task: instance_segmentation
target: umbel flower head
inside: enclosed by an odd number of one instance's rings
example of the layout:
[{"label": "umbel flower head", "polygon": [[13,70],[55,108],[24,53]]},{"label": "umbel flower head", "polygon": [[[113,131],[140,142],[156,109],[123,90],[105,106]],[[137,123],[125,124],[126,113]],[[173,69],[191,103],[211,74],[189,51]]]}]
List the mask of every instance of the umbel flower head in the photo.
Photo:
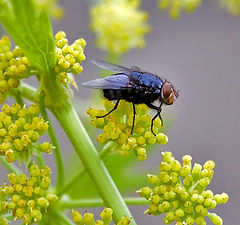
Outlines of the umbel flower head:
[{"label": "umbel flower head", "polygon": [[199,7],[202,1],[203,0],[159,0],[158,4],[159,8],[159,9],[164,10],[169,10],[169,16],[173,19],[178,19],[182,10],[187,12],[190,13],[191,13],[195,11],[197,7]]},{"label": "umbel flower head", "polygon": [[[72,210],[72,217],[74,222],[78,225],[88,225],[92,224],[99,225],[108,225],[111,223],[112,219],[113,210],[110,208],[106,208],[100,213],[101,220],[96,220],[95,222],[94,216],[92,213],[86,212],[82,217],[81,213],[75,210]],[[117,224],[118,225],[128,225],[130,222],[132,220],[124,216],[121,219]]]},{"label": "umbel flower head", "polygon": [[56,53],[57,63],[55,69],[58,78],[61,83],[65,84],[70,83],[76,86],[73,76],[70,74],[76,74],[74,75],[80,74],[83,70],[82,66],[80,64],[84,59],[85,61],[84,49],[86,42],[83,38],[77,39],[74,43],[70,45],[68,44],[68,40],[64,31],[60,31],[55,35],[56,43]]},{"label": "umbel flower head", "polygon": [[7,96],[7,92],[12,88],[16,88],[20,85],[20,80],[24,78],[28,78],[31,74],[31,70],[33,69],[29,61],[23,54],[22,50],[17,46],[16,45],[12,51],[11,48],[11,43],[10,39],[6,36],[3,36],[0,40],[0,104],[2,104],[5,100]]},{"label": "umbel flower head", "polygon": [[[10,212],[15,219],[19,220],[23,220],[23,224],[30,224],[34,222],[37,223],[41,221],[43,213],[46,212],[49,205],[58,200],[58,197],[54,194],[48,192],[49,186],[51,182],[50,175],[50,169],[47,165],[41,169],[36,165],[32,164],[29,168],[29,172],[30,176],[29,178],[24,174],[22,173],[18,175],[14,173],[10,173],[8,176],[9,185],[5,183],[0,187],[0,215],[6,214]],[[3,217],[1,217],[0,221],[6,219]]]},{"label": "umbel flower head", "polygon": [[113,0],[115,1],[108,0],[104,0],[93,6],[90,12],[91,14],[91,29],[95,32],[96,36],[96,43],[98,47],[111,53],[117,54],[121,54],[126,52],[133,48],[144,47],[145,43],[144,39],[144,35],[150,30],[150,26],[146,23],[147,17],[147,13],[142,11],[138,9],[139,4],[139,0]]},{"label": "umbel flower head", "polygon": [[219,194],[215,194],[210,190],[205,190],[211,181],[214,173],[213,169],[216,164],[212,161],[206,161],[203,166],[197,163],[192,167],[191,163],[192,157],[188,155],[183,156],[183,164],[182,164],[172,156],[172,152],[162,152],[162,161],[159,165],[160,173],[156,175],[150,174],[147,175],[149,181],[152,185],[152,187],[143,187],[138,191],[139,195],[149,201],[150,205],[146,212],[149,214],[156,215],[165,214],[164,223],[169,224],[176,220],[176,225],[190,225],[194,224],[201,225],[207,225],[204,219],[207,215],[214,224],[219,225],[223,224],[221,217],[220,217],[214,213],[207,212],[210,210],[215,208],[217,204],[226,203],[228,200],[228,195],[225,193]]},{"label": "umbel flower head", "polygon": [[220,5],[230,13],[233,15],[239,15],[240,13],[240,0],[221,0],[220,3]]},{"label": "umbel flower head", "polygon": [[57,19],[61,19],[63,17],[64,13],[63,9],[58,5],[58,0],[35,0],[35,3],[38,9],[40,10],[45,9],[47,8],[52,18]]},{"label": "umbel flower head", "polygon": [[10,106],[7,104],[3,105],[0,114],[0,155],[6,156],[6,160],[11,163],[18,159],[27,160],[32,154],[38,151],[50,153],[53,147],[49,142],[43,142],[42,144],[38,143],[39,137],[45,134],[48,129],[48,125],[43,118],[39,117],[39,106],[36,104],[34,104],[28,108],[22,107],[17,103]]},{"label": "umbel flower head", "polygon": [[133,121],[133,115],[132,104],[121,99],[117,109],[107,116],[103,118],[97,118],[97,116],[101,116],[106,114],[108,112],[114,107],[114,103],[104,98],[103,103],[105,110],[97,110],[90,107],[87,112],[92,119],[92,125],[104,131],[97,137],[97,141],[103,144],[111,141],[115,143],[120,151],[121,155],[128,156],[131,150],[136,154],[138,159],[142,161],[146,159],[147,155],[146,151],[147,147],[156,143],[162,144],[166,144],[168,141],[168,137],[164,134],[159,132],[161,125],[161,121],[159,118],[154,121],[154,133],[157,134],[156,137],[152,134],[151,129],[151,116],[147,113],[149,109],[146,105],[136,105],[136,114],[135,123],[134,127],[133,134],[131,134],[131,130]]}]

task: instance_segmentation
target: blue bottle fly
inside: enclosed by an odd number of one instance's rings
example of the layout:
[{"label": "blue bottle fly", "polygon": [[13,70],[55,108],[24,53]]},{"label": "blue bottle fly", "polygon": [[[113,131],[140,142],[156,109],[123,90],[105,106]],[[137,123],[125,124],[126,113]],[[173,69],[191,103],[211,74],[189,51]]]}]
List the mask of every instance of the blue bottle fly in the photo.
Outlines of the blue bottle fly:
[{"label": "blue bottle fly", "polygon": [[[128,68],[110,63],[103,61],[93,61],[93,63],[102,68],[108,70],[115,72],[113,75],[103,78],[101,78],[85,82],[82,85],[86,87],[97,89],[101,89],[105,98],[109,100],[117,100],[114,108],[104,115],[97,118],[105,117],[115,110],[116,110],[121,99],[125,100],[132,103],[133,109],[133,121],[132,125],[131,134],[133,133],[136,112],[135,108],[135,104],[146,104],[150,108],[156,110],[157,112],[152,119],[151,126],[151,130],[154,135],[153,128],[153,121],[158,117],[158,115],[163,125],[163,122],[161,116],[161,108],[163,104],[169,105],[173,104],[174,100],[179,97],[178,91],[176,91],[172,84],[165,79],[158,77],[158,76],[148,72],[142,71],[139,67],[135,66]],[[159,101],[159,106],[152,104],[156,101]]]}]

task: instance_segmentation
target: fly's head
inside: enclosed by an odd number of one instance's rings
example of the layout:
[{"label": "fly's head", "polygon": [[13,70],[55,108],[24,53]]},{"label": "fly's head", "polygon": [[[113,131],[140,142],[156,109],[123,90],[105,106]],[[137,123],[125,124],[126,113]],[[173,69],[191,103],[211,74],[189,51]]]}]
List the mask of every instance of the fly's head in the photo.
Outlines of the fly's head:
[{"label": "fly's head", "polygon": [[170,83],[171,82],[165,81],[162,86],[160,100],[161,101],[167,105],[169,105],[173,104],[173,103],[179,96],[179,91],[176,91],[172,84]]}]

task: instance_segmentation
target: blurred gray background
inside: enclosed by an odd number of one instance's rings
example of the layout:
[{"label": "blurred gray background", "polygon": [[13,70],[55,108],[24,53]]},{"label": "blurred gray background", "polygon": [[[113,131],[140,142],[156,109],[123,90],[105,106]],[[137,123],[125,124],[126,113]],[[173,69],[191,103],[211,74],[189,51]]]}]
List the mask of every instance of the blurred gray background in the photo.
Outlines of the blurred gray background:
[{"label": "blurred gray background", "polygon": [[[152,27],[151,33],[146,36],[147,46],[143,49],[133,50],[124,56],[121,64],[126,66],[137,65],[148,71],[156,72],[168,78],[180,91],[179,100],[172,106],[163,108],[163,118],[172,118],[171,125],[167,132],[170,141],[166,146],[159,148],[143,163],[139,163],[139,167],[157,168],[160,161],[159,150],[170,150],[179,161],[184,154],[190,154],[193,158],[193,162],[203,163],[211,158],[216,163],[215,174],[210,186],[214,193],[228,192],[230,199],[226,205],[219,205],[213,210],[223,218],[225,224],[230,225],[235,224],[239,217],[239,207],[240,197],[239,193],[240,185],[239,172],[240,148],[240,124],[239,120],[240,110],[239,100],[240,72],[240,17],[234,17],[219,8],[215,1],[205,1],[199,9],[192,15],[182,13],[181,18],[176,21],[171,20],[166,13],[161,12],[156,8],[157,0],[144,0],[141,7],[149,13],[149,22]],[[81,82],[99,77],[99,70],[90,60],[104,58],[105,54],[96,48],[93,43],[94,35],[89,29],[89,5],[87,0],[83,1],[73,0],[65,1],[61,0],[60,5],[64,8],[65,16],[62,21],[54,21],[54,33],[64,29],[70,42],[80,37],[86,38],[87,44],[85,52],[87,59],[83,64],[84,70],[76,79],[80,88],[75,94],[76,99],[91,99],[92,91],[80,86]],[[137,223],[141,225],[148,224],[154,225],[163,224],[162,218],[142,214],[147,207],[143,206],[130,207]],[[61,130],[57,133],[62,136],[61,146],[66,150],[64,154],[68,156],[70,144]],[[81,106],[85,111],[91,103],[84,102]],[[212,224],[209,220],[206,224]]]}]

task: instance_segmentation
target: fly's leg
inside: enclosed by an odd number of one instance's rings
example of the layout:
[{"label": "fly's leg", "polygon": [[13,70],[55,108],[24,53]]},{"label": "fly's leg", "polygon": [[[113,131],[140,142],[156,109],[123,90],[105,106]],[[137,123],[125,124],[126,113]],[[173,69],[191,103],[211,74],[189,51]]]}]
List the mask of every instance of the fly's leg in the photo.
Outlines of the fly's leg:
[{"label": "fly's leg", "polygon": [[120,101],[120,99],[118,99],[113,109],[109,111],[109,112],[102,116],[97,116],[97,118],[101,118],[105,117],[111,113],[115,110],[116,110]]},{"label": "fly's leg", "polygon": [[[152,118],[152,123],[151,123],[151,130],[154,136],[156,136],[156,134],[153,132],[153,121],[158,117],[158,115],[160,115],[158,111],[155,116]],[[161,116],[160,116],[161,117]]]},{"label": "fly's leg", "polygon": [[160,113],[159,112],[159,117],[161,121],[161,126],[163,126],[163,121]]},{"label": "fly's leg", "polygon": [[131,130],[131,134],[133,134],[133,132],[135,121],[136,112],[134,103],[132,103],[133,107],[133,121]]},{"label": "fly's leg", "polygon": [[157,107],[151,104],[146,105],[150,107],[150,108],[157,109],[157,111],[156,115],[152,118],[151,125],[151,132],[152,132],[155,137],[156,135],[153,131],[153,123],[155,119],[159,116],[160,120],[161,120],[161,124],[163,125],[163,121],[160,112],[161,114],[161,110],[162,102],[159,107]]}]

